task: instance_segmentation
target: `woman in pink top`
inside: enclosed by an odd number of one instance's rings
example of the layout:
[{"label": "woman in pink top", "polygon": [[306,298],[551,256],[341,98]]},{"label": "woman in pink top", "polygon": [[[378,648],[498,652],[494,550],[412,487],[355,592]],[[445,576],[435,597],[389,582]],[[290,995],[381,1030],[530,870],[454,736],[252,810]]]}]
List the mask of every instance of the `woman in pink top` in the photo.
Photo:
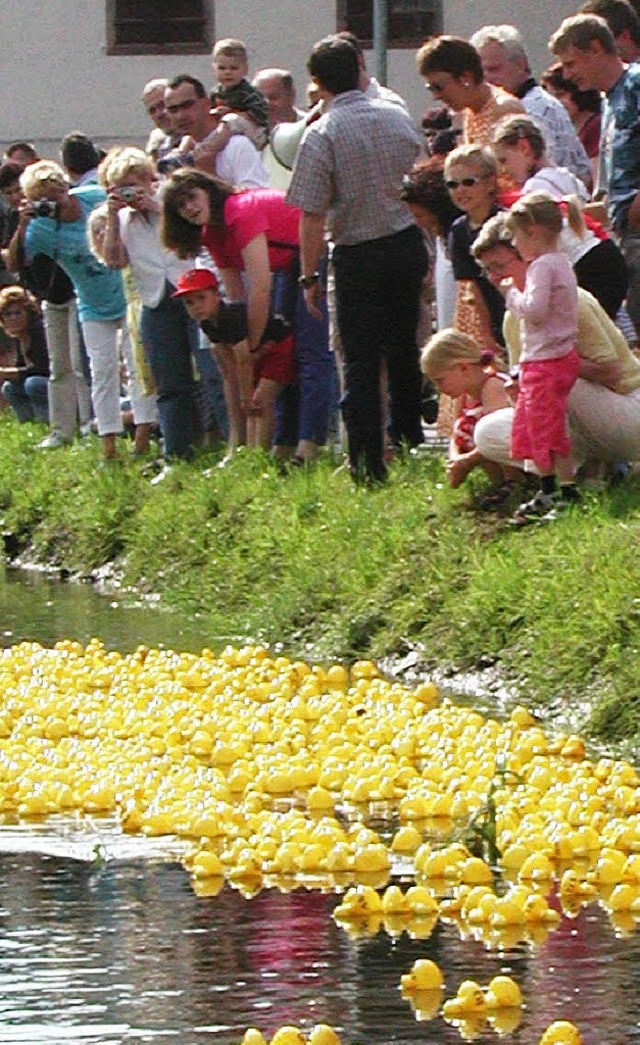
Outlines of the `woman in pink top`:
[{"label": "woman in pink top", "polygon": [[193,169],[177,171],[168,182],[163,197],[163,239],[166,247],[183,257],[195,257],[203,246],[209,251],[219,271],[227,300],[247,300],[249,337],[244,349],[249,355],[258,349],[271,310],[294,322],[299,389],[299,410],[291,417],[293,403],[283,394],[275,444],[279,447],[295,446],[295,457],[302,462],[313,459],[326,439],[334,391],[334,361],[329,349],[327,316],[321,322],[309,314],[297,281],[299,269],[299,210],[286,204],[284,192],[266,189],[239,189],[220,179]]},{"label": "woman in pink top", "polygon": [[[578,376],[579,360],[576,348],[577,330],[577,283],[569,258],[559,249],[558,240],[563,227],[563,212],[558,202],[545,192],[534,192],[524,196],[514,204],[507,218],[507,226],[512,233],[514,245],[528,265],[524,289],[519,291],[510,278],[503,283],[508,309],[520,319],[522,347],[518,376],[519,386],[511,439],[511,454],[514,459],[532,459],[541,475],[541,488],[531,501],[520,505],[513,520],[517,526],[546,515],[577,499],[567,422],[567,398]],[[561,484],[557,491],[556,477]]]}]

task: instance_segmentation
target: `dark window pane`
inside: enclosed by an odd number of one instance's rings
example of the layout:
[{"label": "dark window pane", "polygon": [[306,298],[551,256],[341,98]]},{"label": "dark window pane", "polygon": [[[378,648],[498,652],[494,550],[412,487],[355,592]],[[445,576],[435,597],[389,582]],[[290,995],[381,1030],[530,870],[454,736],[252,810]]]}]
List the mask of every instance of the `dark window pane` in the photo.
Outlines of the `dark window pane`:
[{"label": "dark window pane", "polygon": [[206,49],[208,42],[204,0],[115,0],[107,0],[107,13],[109,48],[112,52],[122,51],[130,53],[165,50],[170,53],[175,50],[194,51]]},{"label": "dark window pane", "polygon": [[[442,31],[442,0],[387,0],[388,40],[389,46],[417,46],[430,36]],[[373,38],[373,0],[338,0],[338,16],[339,28],[347,28],[354,32],[364,46],[370,45]]]}]

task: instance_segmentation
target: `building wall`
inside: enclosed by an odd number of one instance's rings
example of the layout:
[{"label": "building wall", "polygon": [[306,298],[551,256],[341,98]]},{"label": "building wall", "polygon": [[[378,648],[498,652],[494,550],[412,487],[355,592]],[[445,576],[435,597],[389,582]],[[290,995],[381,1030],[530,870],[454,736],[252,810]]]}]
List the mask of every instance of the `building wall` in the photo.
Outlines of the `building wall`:
[{"label": "building wall", "polygon": [[[82,130],[104,145],[125,141],[143,143],[150,127],[139,99],[142,85],[152,77],[188,72],[211,84],[212,75],[208,56],[110,56],[106,54],[105,1],[97,0],[2,0],[1,28],[3,60],[0,64],[0,146],[17,139],[34,140],[44,156],[54,156],[61,137],[70,130]],[[210,0],[216,37],[231,36],[244,38],[250,50],[252,69],[274,65],[290,68],[297,86],[300,104],[304,104],[304,90],[307,80],[305,64],[310,45],[336,28],[335,0]],[[525,39],[535,73],[548,65],[547,39],[565,16],[574,12],[578,3],[565,0],[529,0],[518,23]],[[513,21],[513,3],[506,0],[444,0],[444,31],[467,37],[483,24]],[[415,70],[414,52],[393,50],[388,54],[388,82],[406,98],[417,120],[429,99]],[[375,74],[375,61],[370,54],[367,66]]]}]

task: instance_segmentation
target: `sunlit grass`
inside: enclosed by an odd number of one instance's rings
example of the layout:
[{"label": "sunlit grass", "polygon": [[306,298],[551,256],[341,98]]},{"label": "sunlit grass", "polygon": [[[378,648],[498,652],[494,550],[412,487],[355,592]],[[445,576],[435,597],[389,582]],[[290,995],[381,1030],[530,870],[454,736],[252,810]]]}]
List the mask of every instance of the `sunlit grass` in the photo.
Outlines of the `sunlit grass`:
[{"label": "sunlit grass", "polygon": [[515,532],[503,520],[474,510],[474,487],[453,493],[446,487],[441,457],[427,452],[395,464],[386,488],[362,491],[328,458],[315,469],[282,475],[266,454],[242,452],[224,469],[213,454],[177,466],[164,482],[154,487],[122,443],[120,464],[102,469],[97,439],[48,453],[35,450],[42,431],[0,416],[0,514],[2,530],[31,557],[84,574],[116,558],[128,585],[160,594],[164,602],[188,614],[201,613],[204,636],[217,633],[277,643],[316,657],[380,656],[415,646],[430,665],[468,669],[491,658],[533,703],[595,699],[594,727],[609,738],[640,734],[639,657],[640,639],[639,480],[599,494],[587,494],[583,503],[550,525]]}]

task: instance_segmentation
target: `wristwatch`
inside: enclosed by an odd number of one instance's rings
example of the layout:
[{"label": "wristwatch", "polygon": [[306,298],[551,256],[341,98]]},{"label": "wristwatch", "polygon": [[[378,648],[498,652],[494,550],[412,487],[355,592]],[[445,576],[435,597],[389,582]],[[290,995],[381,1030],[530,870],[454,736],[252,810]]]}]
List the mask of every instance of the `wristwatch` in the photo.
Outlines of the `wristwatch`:
[{"label": "wristwatch", "polygon": [[320,273],[317,271],[312,274],[305,276],[306,275],[301,275],[298,280],[298,284],[304,289],[308,289],[314,285],[318,281],[320,277]]}]

